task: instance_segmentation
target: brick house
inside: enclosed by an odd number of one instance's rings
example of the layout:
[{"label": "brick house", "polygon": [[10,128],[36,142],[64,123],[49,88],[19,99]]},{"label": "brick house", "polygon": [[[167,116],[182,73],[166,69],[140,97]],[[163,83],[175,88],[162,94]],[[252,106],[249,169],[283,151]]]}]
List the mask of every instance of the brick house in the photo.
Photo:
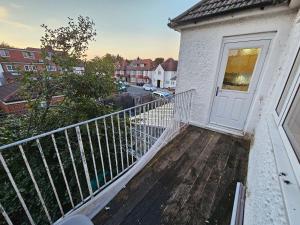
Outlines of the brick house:
[{"label": "brick house", "polygon": [[[20,88],[20,83],[18,82],[11,82],[13,83],[9,83],[2,86],[0,86],[0,110],[4,112],[5,113],[22,113],[26,112],[27,108],[27,101],[22,98],[18,93],[18,92]],[[51,105],[54,105],[58,103],[63,100],[63,96],[59,95],[60,96],[55,96],[52,98]]]},{"label": "brick house", "polygon": [[[61,71],[60,67],[51,62],[51,57],[54,51],[50,50],[47,52],[48,56],[46,57],[47,63],[43,60],[42,54],[42,50],[38,48],[27,48],[23,49],[17,48],[0,48],[0,109],[6,113],[13,113],[25,111],[27,103],[17,94],[20,86],[19,80],[23,78],[22,77],[24,72],[37,71],[42,71],[46,70],[53,73]],[[74,73],[81,74],[84,72],[84,65],[79,65],[73,68]],[[53,98],[53,104],[62,99],[62,96],[58,96]]]},{"label": "brick house", "polygon": [[117,67],[116,69],[115,76],[117,79],[121,79],[128,82],[137,84],[150,83],[152,75],[152,71],[153,71],[155,67],[155,63],[150,59],[142,59],[138,58],[134,60],[133,60],[129,63],[126,61],[121,62]]}]

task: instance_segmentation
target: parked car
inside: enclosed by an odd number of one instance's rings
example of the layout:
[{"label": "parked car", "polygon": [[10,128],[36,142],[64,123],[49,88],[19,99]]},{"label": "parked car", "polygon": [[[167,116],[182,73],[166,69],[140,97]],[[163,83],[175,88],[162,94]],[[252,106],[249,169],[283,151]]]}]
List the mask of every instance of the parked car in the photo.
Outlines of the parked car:
[{"label": "parked car", "polygon": [[173,97],[172,96],[172,94],[168,92],[159,91],[155,91],[152,93],[154,97],[167,98]]},{"label": "parked car", "polygon": [[150,84],[144,84],[143,87],[144,90],[147,91],[156,91],[157,89],[157,88]]},{"label": "parked car", "polygon": [[120,92],[127,92],[127,88],[125,84],[121,81],[116,81],[115,83],[117,87],[117,90]]},{"label": "parked car", "polygon": [[142,82],[138,83],[135,84],[138,86],[143,86],[145,84]]}]

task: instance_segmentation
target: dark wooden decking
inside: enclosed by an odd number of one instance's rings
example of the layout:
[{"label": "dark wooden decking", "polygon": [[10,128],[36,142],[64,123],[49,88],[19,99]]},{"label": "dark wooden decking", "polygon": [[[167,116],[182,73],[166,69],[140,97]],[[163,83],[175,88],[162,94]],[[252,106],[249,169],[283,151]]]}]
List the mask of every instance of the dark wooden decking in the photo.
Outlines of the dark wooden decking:
[{"label": "dark wooden decking", "polygon": [[148,165],[136,176],[127,185],[108,205],[107,209],[100,212],[92,221],[97,225],[135,225],[139,224],[146,225],[156,225],[160,224],[169,225],[190,225],[215,224],[228,225],[230,221],[236,182],[241,181],[245,183],[247,169],[249,142],[230,136],[190,126],[160,151]]}]

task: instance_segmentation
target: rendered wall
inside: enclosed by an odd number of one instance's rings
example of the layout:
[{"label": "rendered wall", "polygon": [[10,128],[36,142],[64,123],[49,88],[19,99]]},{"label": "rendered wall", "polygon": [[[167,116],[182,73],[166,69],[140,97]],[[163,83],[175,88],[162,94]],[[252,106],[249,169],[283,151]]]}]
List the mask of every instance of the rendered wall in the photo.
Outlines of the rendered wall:
[{"label": "rendered wall", "polygon": [[271,44],[263,71],[253,100],[254,104],[249,113],[248,120],[246,124],[245,131],[249,132],[253,131],[258,120],[269,89],[276,80],[280,70],[280,63],[282,52],[284,52],[289,33],[296,11],[286,10],[287,11],[258,15],[241,19],[234,19],[225,22],[221,22],[184,29],[181,32],[181,40],[179,57],[178,74],[176,91],[179,92],[194,88],[196,91],[192,106],[192,123],[202,126],[206,126],[209,122],[210,110],[215,91],[215,83],[217,79],[217,71],[219,58],[223,37],[261,33],[268,32],[276,32],[275,36]]},{"label": "rendered wall", "polygon": [[[250,150],[249,164],[248,169],[247,186],[244,224],[248,225],[265,224],[263,225],[273,224],[277,225],[294,224],[299,224],[299,221],[293,221],[294,216],[289,215],[289,211],[287,205],[288,200],[287,193],[283,194],[284,192],[280,185],[280,179],[279,175],[281,166],[277,163],[283,163],[283,158],[281,157],[279,161],[275,161],[276,151],[271,143],[276,141],[272,139],[271,132],[278,132],[277,127],[270,129],[270,121],[274,121],[272,114],[279,98],[288,76],[296,54],[298,50],[300,35],[300,14],[299,12],[294,21],[287,43],[287,47],[283,53],[280,63],[280,68],[279,77],[274,81],[273,85],[269,88],[266,100],[267,103],[263,109],[262,116],[255,130],[255,134],[253,144]],[[292,175],[294,171],[285,171],[287,174]],[[286,149],[282,149],[285,153],[287,156]]]}]

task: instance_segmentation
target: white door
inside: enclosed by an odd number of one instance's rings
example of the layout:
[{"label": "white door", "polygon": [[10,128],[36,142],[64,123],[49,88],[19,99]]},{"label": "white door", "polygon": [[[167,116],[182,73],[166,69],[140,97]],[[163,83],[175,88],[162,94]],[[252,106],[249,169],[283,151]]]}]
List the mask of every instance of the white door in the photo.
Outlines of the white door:
[{"label": "white door", "polygon": [[243,130],[256,88],[264,63],[270,43],[270,40],[258,40],[256,41],[246,41],[225,43],[222,51],[222,55],[217,82],[215,98],[214,99],[210,117],[210,124],[221,126],[238,130]]}]

